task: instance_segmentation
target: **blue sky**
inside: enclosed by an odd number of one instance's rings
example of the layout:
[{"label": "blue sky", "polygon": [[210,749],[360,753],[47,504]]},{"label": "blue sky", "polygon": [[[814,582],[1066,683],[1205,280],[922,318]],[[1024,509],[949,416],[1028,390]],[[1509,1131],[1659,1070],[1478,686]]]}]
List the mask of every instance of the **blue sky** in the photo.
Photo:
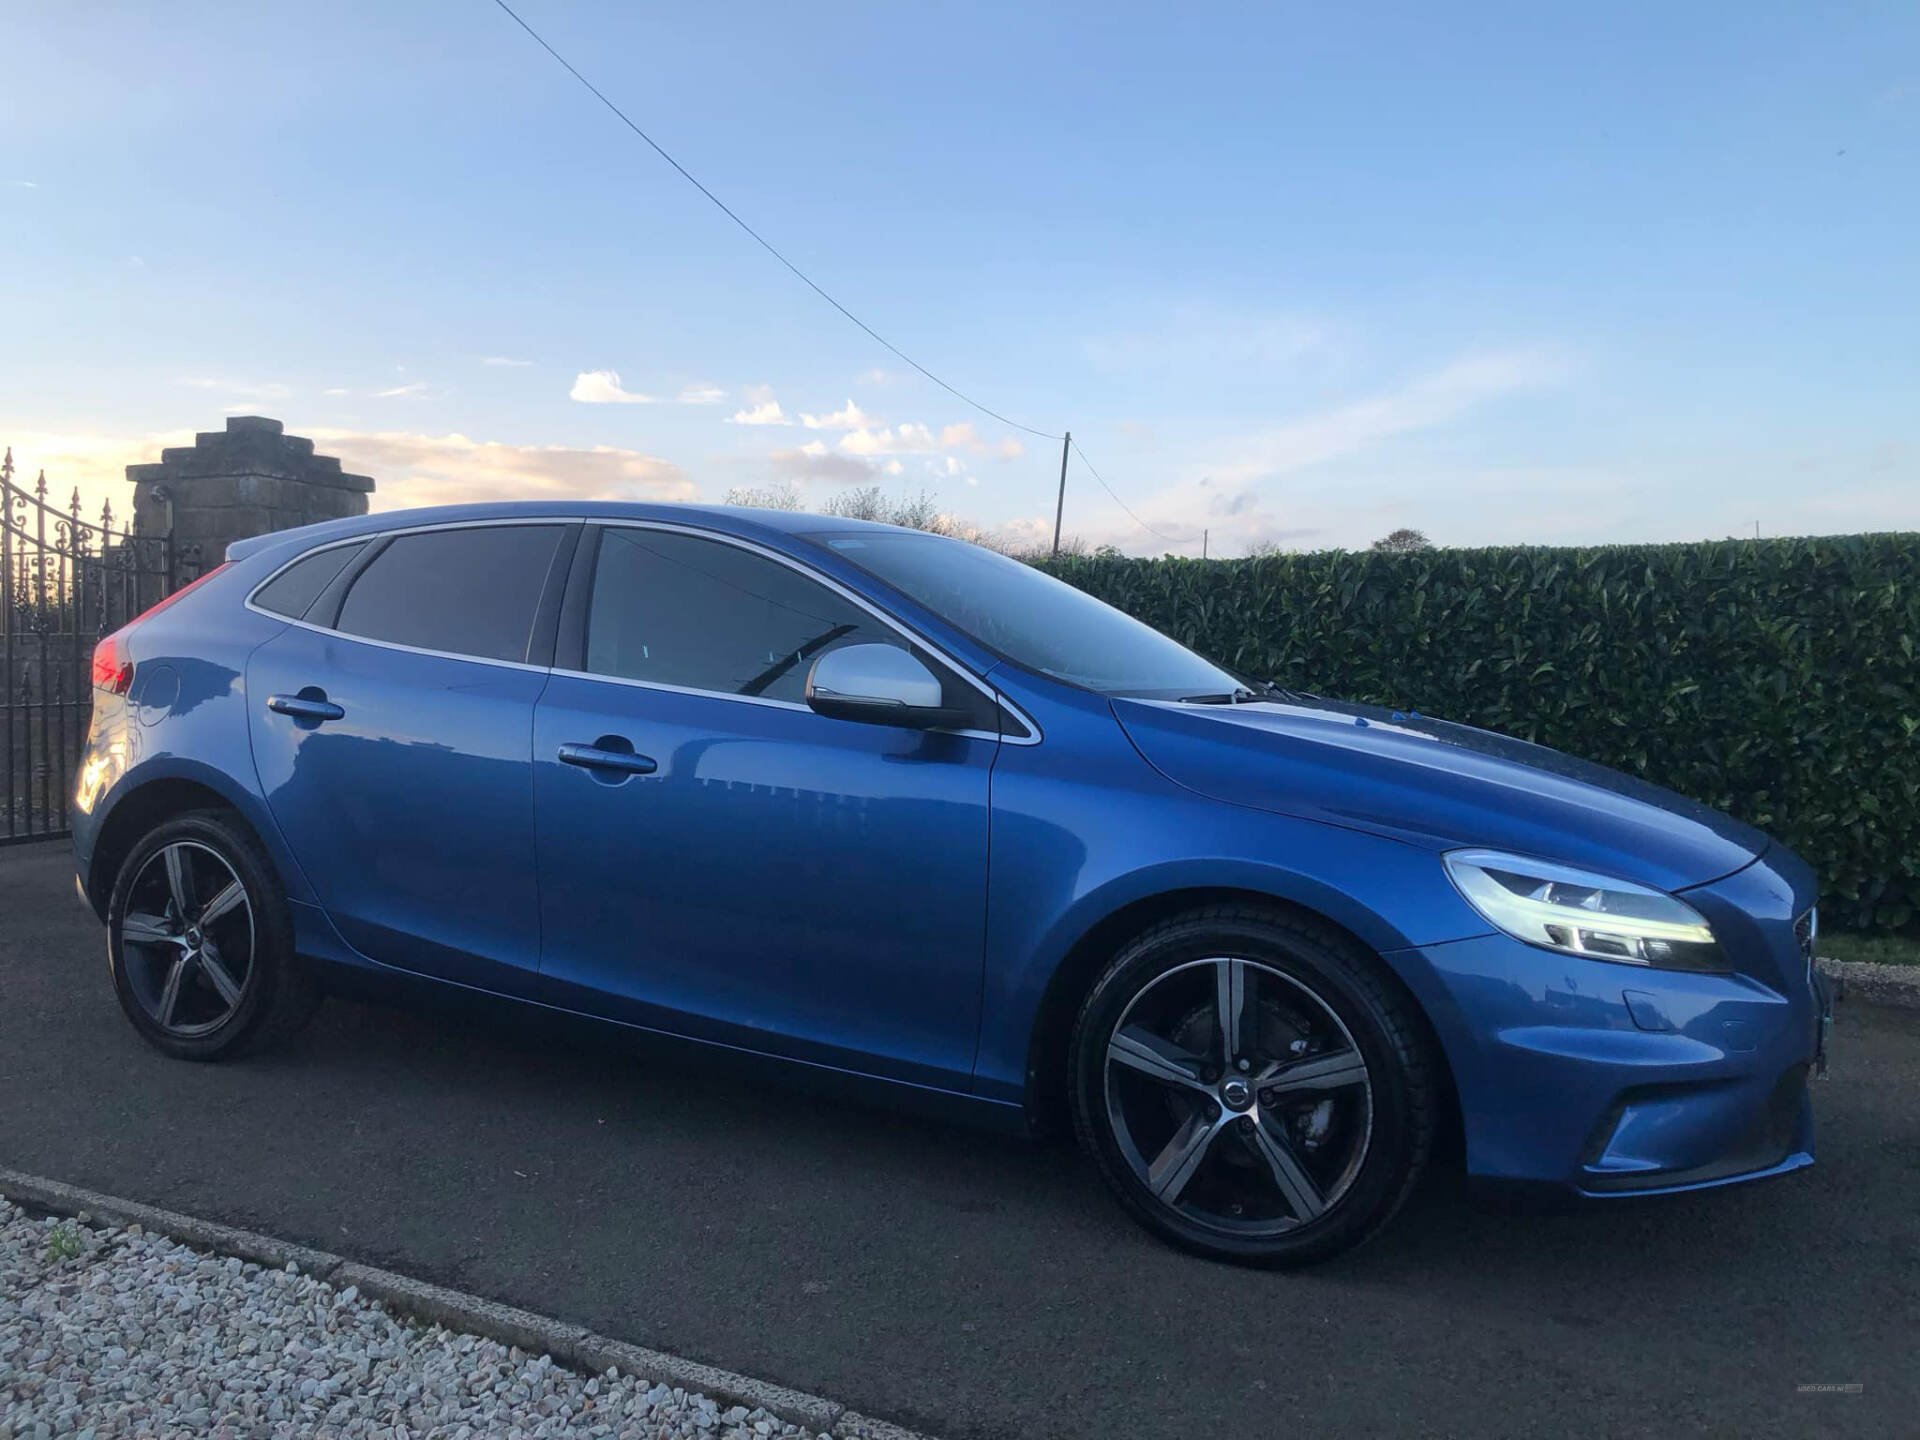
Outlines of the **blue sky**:
[{"label": "blue sky", "polygon": [[[1145,530],[1074,467],[1066,529],[1135,552],[1237,553],[1254,544],[1358,546],[1401,524],[1448,543],[1577,543],[1920,527],[1920,9],[1910,4],[1517,6],[747,5],[664,7],[521,0],[520,13],[730,204],[881,333],[987,405],[1046,432],[1069,426]],[[717,499],[733,486],[798,483],[813,502],[855,482],[934,492],[958,516],[1023,535],[1050,529],[1059,446],[1003,427],[921,379],[827,308],[612,119],[488,0],[286,6],[183,4],[11,6],[0,20],[0,440],[59,489],[124,494],[119,467],[235,412],[269,413],[380,480],[380,505],[556,493]]]}]

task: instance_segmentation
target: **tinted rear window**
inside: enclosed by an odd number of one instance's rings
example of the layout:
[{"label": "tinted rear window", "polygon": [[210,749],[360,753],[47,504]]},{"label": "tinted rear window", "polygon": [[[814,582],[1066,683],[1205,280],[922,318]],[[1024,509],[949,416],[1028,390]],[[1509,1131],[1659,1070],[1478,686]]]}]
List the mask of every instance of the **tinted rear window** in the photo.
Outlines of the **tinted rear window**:
[{"label": "tinted rear window", "polygon": [[563,527],[555,524],[452,529],[397,536],[353,583],[343,603],[337,628],[347,633],[426,649],[498,660],[525,661],[536,610]]},{"label": "tinted rear window", "polygon": [[324,590],[365,547],[363,542],[318,551],[303,557],[282,571],[254,594],[253,601],[258,607],[289,618],[301,619]]}]

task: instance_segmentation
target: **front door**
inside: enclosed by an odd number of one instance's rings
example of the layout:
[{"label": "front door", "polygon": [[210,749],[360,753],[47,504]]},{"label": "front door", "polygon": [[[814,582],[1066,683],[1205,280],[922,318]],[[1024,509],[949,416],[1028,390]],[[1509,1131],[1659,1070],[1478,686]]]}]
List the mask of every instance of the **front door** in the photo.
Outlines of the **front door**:
[{"label": "front door", "polygon": [[531,735],[534,704],[547,680],[546,666],[527,664],[530,636],[564,527],[547,524],[452,528],[397,535],[326,604],[337,613],[308,617],[254,651],[247,672],[254,756],[271,811],[320,902],[350,945],[384,964],[509,993],[525,993],[538,969],[538,908],[533,846]]},{"label": "front door", "polygon": [[[980,1005],[986,897],[989,778],[998,742],[993,735],[919,732],[824,718],[803,704],[804,679],[813,658],[840,644],[909,642],[848,595],[757,549],[681,530],[611,525],[584,538],[559,649],[559,667],[534,714],[534,794],[541,883],[542,976],[552,1000],[650,1026],[919,1082],[961,1088],[971,1074]],[[983,727],[994,722],[978,691],[947,670],[953,702],[978,706]]]}]

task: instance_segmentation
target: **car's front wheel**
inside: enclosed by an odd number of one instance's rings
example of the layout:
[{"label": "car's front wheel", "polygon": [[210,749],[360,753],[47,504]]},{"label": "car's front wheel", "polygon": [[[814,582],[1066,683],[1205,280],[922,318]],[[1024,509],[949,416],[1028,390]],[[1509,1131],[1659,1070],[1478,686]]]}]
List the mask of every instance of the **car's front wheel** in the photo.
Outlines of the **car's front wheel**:
[{"label": "car's front wheel", "polygon": [[1073,1111],[1079,1138],[1124,1206],[1150,1229],[1183,1248],[1223,1259],[1269,1266],[1304,1264],[1352,1247],[1378,1233],[1411,1191],[1431,1150],[1437,1099],[1433,1059],[1410,1004],[1376,959],[1339,932],[1305,917],[1258,907],[1218,907],[1193,912],[1159,924],[1124,948],[1098,980],[1080,1012],[1070,1051]]},{"label": "car's front wheel", "polygon": [[120,868],[107,908],[109,960],[117,998],[134,1027],[153,1045],[178,1059],[222,1059],[292,1032],[308,1018],[318,1000],[318,986],[294,953],[291,916],[270,862],[254,836],[229,812],[210,809],[179,815],[159,825],[132,848]]}]

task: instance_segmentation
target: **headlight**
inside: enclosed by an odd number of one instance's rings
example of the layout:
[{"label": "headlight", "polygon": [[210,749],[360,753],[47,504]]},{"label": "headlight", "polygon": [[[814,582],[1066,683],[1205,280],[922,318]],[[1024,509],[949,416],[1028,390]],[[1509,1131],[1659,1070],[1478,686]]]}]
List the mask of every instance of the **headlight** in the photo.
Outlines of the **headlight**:
[{"label": "headlight", "polygon": [[1465,899],[1489,922],[1515,939],[1550,950],[1623,963],[1681,970],[1725,970],[1729,968],[1705,919],[1689,905],[1667,893],[1617,879],[1533,859],[1484,850],[1458,850],[1443,856],[1448,874]]}]

